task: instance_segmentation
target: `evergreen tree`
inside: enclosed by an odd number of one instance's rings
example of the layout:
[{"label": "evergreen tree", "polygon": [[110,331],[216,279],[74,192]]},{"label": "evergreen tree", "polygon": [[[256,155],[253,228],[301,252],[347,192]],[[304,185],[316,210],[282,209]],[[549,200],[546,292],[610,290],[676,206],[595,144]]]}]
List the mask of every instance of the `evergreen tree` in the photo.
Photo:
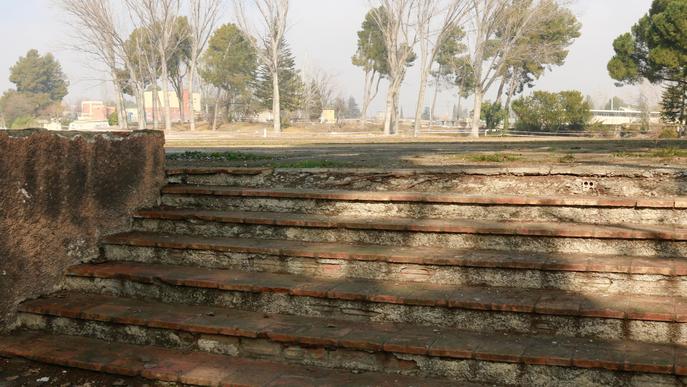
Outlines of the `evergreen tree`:
[{"label": "evergreen tree", "polygon": [[62,101],[68,92],[68,83],[60,65],[50,53],[43,56],[40,55],[37,50],[33,49],[28,51],[25,57],[21,57],[15,65],[10,68],[10,81],[16,85],[16,91],[20,93],[37,94],[46,94],[51,101],[56,102]]},{"label": "evergreen tree", "polygon": [[431,109],[427,106],[426,105],[421,116],[421,119],[424,120],[430,120],[430,114],[431,116],[430,110]]},{"label": "evergreen tree", "polygon": [[355,119],[360,118],[361,114],[360,108],[359,107],[355,98],[351,96],[348,101],[348,108],[347,106],[348,116],[345,118]]},{"label": "evergreen tree", "polygon": [[62,109],[61,102],[68,92],[68,82],[59,62],[49,53],[42,56],[37,51],[32,49],[24,57],[20,57],[16,64],[10,68],[10,81],[15,84],[17,90],[8,90],[0,99],[0,112],[2,119],[9,128],[21,128],[33,125],[34,118],[45,117],[59,117]]},{"label": "evergreen tree", "polygon": [[[295,111],[300,105],[300,101],[303,85],[299,72],[295,69],[295,60],[288,44],[284,42],[280,53],[279,64],[279,84],[281,108],[284,111]],[[256,95],[264,108],[269,109],[272,107],[273,90],[272,76],[267,66],[262,65],[258,67],[256,82]]]},{"label": "evergreen tree", "polygon": [[654,0],[648,14],[641,18],[632,28],[631,32],[619,36],[613,43],[615,55],[608,64],[608,70],[611,76],[622,84],[636,84],[646,79],[655,84],[667,85],[663,98],[663,117],[682,126],[687,126],[687,34],[685,33],[687,16],[687,0]]},{"label": "evergreen tree", "polygon": [[681,83],[683,84],[676,83],[666,87],[662,96],[662,100],[661,104],[662,108],[662,116],[663,120],[669,123],[680,123],[684,124],[687,120],[686,113],[687,115],[687,83]]}]

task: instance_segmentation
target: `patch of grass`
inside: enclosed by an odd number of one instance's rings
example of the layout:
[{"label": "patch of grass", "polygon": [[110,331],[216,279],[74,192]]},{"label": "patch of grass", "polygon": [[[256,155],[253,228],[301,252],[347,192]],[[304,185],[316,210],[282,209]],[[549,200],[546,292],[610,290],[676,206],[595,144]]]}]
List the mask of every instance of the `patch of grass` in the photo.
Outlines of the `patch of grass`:
[{"label": "patch of grass", "polygon": [[565,164],[575,163],[577,160],[574,154],[567,154],[566,156],[560,157],[558,161],[561,163],[567,163]]},{"label": "patch of grass", "polygon": [[654,150],[650,153],[650,157],[659,158],[672,158],[687,157],[687,150],[682,149],[678,148],[662,148]]},{"label": "patch of grass", "polygon": [[687,157],[687,150],[673,147],[674,148],[662,148],[656,149],[646,152],[642,152],[632,153],[623,151],[613,153],[613,157],[620,158],[660,158],[664,159],[671,158],[683,158]]},{"label": "patch of grass", "polygon": [[167,159],[177,161],[179,160],[184,161],[252,161],[270,159],[273,157],[264,155],[241,152],[213,152],[191,151],[187,151],[182,153],[173,153],[167,155]]},{"label": "patch of grass", "polygon": [[619,152],[615,152],[611,155],[615,158],[628,158],[637,157],[637,155],[636,154],[625,151],[617,151]]},{"label": "patch of grass", "polygon": [[349,166],[347,163],[337,161],[327,160],[303,160],[301,161],[285,162],[272,164],[271,166],[275,168],[298,169],[305,169],[328,168],[345,168]]},{"label": "patch of grass", "polygon": [[491,154],[482,154],[470,155],[466,157],[468,161],[477,162],[501,163],[508,162],[512,162],[517,161],[521,159],[521,157],[517,155],[502,153],[495,153]]}]

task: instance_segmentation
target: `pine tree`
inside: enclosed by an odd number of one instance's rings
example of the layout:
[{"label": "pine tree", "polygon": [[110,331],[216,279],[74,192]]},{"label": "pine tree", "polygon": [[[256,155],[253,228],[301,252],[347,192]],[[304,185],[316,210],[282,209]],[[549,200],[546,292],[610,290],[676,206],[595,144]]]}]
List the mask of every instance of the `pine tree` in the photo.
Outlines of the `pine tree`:
[{"label": "pine tree", "polygon": [[348,116],[347,118],[356,119],[361,117],[361,112],[359,107],[355,98],[351,96],[348,101],[348,108],[347,106]]},{"label": "pine tree", "polygon": [[[285,41],[282,46],[279,63],[279,82],[281,109],[283,111],[295,111],[300,105],[300,100],[303,87],[299,72],[295,69],[295,60],[290,48]],[[272,106],[273,91],[272,84],[272,76],[269,69],[263,65],[258,68],[256,83],[256,95],[264,108],[271,110]]]}]

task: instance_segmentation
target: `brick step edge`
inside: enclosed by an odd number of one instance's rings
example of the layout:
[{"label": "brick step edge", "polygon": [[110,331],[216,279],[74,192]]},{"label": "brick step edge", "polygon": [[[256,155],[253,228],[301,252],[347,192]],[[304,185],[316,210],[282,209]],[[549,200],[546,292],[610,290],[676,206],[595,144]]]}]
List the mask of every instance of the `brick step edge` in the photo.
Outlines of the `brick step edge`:
[{"label": "brick step edge", "polygon": [[339,260],[383,262],[394,264],[404,264],[504,269],[607,273],[641,275],[687,276],[687,260],[683,259],[622,256],[572,254],[556,253],[526,253],[465,249],[450,249],[411,247],[398,248],[393,246],[344,244],[321,242],[310,242],[240,238],[218,238],[148,232],[128,232],[105,237],[103,244],[133,247],[184,250],[196,250],[296,257],[318,259],[335,259]]},{"label": "brick step edge", "polygon": [[342,385],[379,386],[409,386],[426,385],[447,386],[452,385],[445,381],[376,373],[367,373],[355,374],[350,372],[256,360],[230,357],[202,352],[184,352],[158,347],[106,342],[89,338],[68,336],[48,335],[37,332],[18,332],[10,336],[0,337],[0,356],[19,357],[50,364],[134,377],[139,376],[151,380],[192,385],[237,386],[298,386]]},{"label": "brick step edge", "polygon": [[556,207],[590,207],[613,208],[653,209],[687,209],[687,198],[642,198],[620,197],[578,197],[544,196],[540,197],[530,196],[495,195],[465,195],[446,193],[437,193],[378,191],[323,190],[285,189],[265,189],[217,186],[203,186],[175,184],[163,187],[162,194],[179,195],[255,198],[292,199],[367,202],[387,202],[398,203],[413,202],[423,204],[448,204],[494,206],[533,206]]},{"label": "brick step edge", "polygon": [[263,174],[268,174],[273,172],[274,168],[234,168],[212,167],[181,167],[177,168],[166,168],[166,176],[191,175],[205,175],[224,174],[242,176],[255,176]]},{"label": "brick step edge", "polygon": [[608,295],[589,295],[566,291],[547,289],[497,288],[487,287],[461,287],[410,282],[396,282],[361,279],[321,279],[305,276],[286,274],[245,272],[194,267],[120,262],[97,264],[86,264],[69,268],[68,275],[74,277],[125,280],[149,284],[162,283],[174,286],[239,292],[287,294],[291,296],[416,306],[427,306],[471,310],[614,319],[687,323],[687,298],[658,296],[645,296],[620,294]]},{"label": "brick step edge", "polygon": [[644,179],[654,177],[684,177],[683,171],[672,168],[662,168],[658,167],[637,169],[618,168],[595,165],[587,167],[559,167],[555,166],[539,167],[507,167],[497,168],[478,166],[447,166],[440,168],[408,168],[402,169],[364,168],[299,168],[238,167],[171,167],[166,169],[168,176],[183,175],[202,175],[225,174],[232,175],[259,174],[270,174],[274,173],[289,174],[305,174],[312,175],[316,174],[355,175],[372,175],[383,178],[410,178],[419,176],[436,175],[450,177],[470,176],[470,175],[490,177],[508,176],[519,177],[544,176],[567,176],[613,178],[640,178]]},{"label": "brick step edge", "polygon": [[436,329],[405,324],[365,323],[320,318],[280,315],[241,311],[215,307],[174,305],[108,296],[75,294],[66,293],[59,297],[30,301],[20,306],[20,311],[35,314],[161,329],[170,329],[198,334],[221,335],[248,338],[267,338],[276,342],[309,346],[336,347],[362,351],[387,352],[465,360],[470,359],[493,362],[520,363],[530,365],[550,365],[583,368],[596,368],[619,371],[687,375],[687,346],[649,344],[633,342],[605,341],[572,338],[482,334],[454,329]]},{"label": "brick step edge", "polygon": [[193,209],[160,208],[137,211],[135,218],[142,219],[176,221],[184,221],[193,220],[211,222],[268,226],[362,230],[401,232],[444,233],[531,237],[584,238],[634,240],[656,240],[678,242],[687,242],[687,229],[674,226],[630,224],[612,225],[602,225],[578,223],[512,222],[492,222],[462,219],[443,220],[439,219],[387,218],[380,217],[366,218],[289,213],[222,211]]}]

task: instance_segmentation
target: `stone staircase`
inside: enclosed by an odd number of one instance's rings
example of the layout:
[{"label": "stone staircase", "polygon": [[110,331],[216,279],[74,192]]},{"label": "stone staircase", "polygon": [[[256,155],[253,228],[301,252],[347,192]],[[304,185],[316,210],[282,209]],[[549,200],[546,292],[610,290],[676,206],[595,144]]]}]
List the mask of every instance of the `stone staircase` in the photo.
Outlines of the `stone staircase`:
[{"label": "stone staircase", "polygon": [[254,169],[185,169],[168,171],[170,184],[162,190],[161,207],[137,213],[130,232],[105,238],[100,259],[71,268],[60,292],[20,305],[20,330],[0,340],[0,354],[62,365],[183,384],[244,386],[285,385],[453,386],[458,385],[684,385],[687,381],[687,201],[684,197],[610,196],[592,190],[585,195],[560,195],[560,181],[553,192],[541,184],[540,195],[508,195],[534,189],[528,175],[511,177],[512,189],[475,196],[452,185],[429,192],[403,192],[392,189],[435,179],[418,173],[378,174],[361,189],[341,183],[345,178],[326,171],[295,172]]}]

